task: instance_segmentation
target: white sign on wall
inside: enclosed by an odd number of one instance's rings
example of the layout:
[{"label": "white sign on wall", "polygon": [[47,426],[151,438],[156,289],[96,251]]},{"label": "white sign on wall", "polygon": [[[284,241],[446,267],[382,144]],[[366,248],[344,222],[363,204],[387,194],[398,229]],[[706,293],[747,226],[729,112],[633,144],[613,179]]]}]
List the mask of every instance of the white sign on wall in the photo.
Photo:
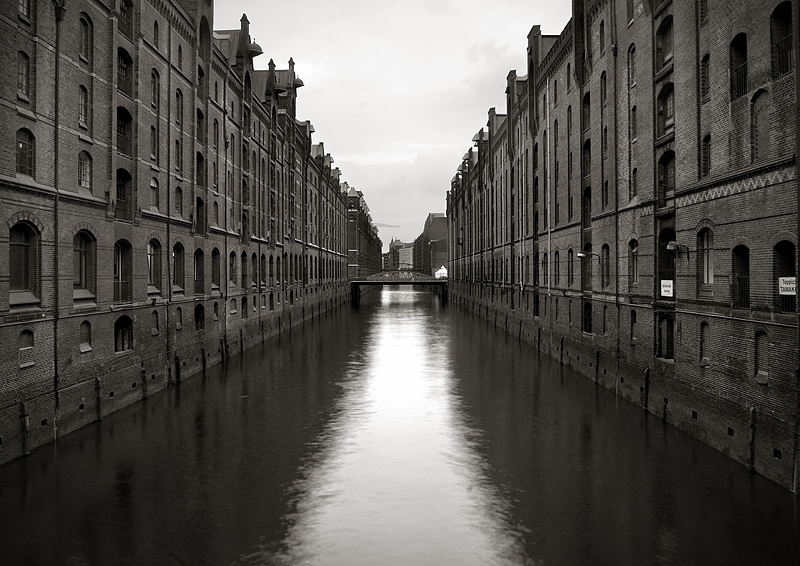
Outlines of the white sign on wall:
[{"label": "white sign on wall", "polygon": [[661,280],[661,296],[668,297],[673,297],[673,280]]},{"label": "white sign on wall", "polygon": [[797,294],[796,285],[796,277],[778,277],[779,289],[779,295],[789,295],[793,296]]}]

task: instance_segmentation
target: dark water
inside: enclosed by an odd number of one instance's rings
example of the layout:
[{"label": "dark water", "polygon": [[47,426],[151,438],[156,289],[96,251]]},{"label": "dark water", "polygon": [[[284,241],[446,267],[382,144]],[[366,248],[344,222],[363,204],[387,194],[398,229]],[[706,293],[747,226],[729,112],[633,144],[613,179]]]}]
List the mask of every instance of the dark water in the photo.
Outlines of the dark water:
[{"label": "dark water", "polygon": [[139,565],[490,565],[800,564],[800,514],[796,497],[582,378],[508,338],[481,320],[441,307],[425,292],[385,290],[356,310],[342,309],[197,377],[0,469],[0,564]]}]

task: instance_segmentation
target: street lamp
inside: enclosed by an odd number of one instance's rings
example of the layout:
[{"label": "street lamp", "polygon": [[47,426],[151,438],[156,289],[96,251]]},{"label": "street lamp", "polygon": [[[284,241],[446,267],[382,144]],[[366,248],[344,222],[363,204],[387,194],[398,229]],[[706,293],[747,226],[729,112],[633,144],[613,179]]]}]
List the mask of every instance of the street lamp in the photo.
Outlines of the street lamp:
[{"label": "street lamp", "polygon": [[666,246],[666,250],[671,251],[681,251],[685,250],[687,254],[687,259],[690,254],[690,248],[684,244],[680,244],[675,241],[669,241]]},{"label": "street lamp", "polygon": [[597,257],[600,262],[602,260],[601,259],[600,255],[593,253],[577,252],[577,257],[582,259],[591,256]]}]

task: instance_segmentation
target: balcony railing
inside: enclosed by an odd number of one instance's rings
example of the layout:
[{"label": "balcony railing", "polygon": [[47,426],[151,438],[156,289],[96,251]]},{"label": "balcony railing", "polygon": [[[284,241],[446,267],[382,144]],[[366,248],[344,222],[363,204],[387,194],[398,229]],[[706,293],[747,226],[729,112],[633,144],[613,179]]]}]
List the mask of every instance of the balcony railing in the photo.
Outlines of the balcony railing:
[{"label": "balcony railing", "polygon": [[750,308],[750,293],[749,276],[733,276],[732,292],[733,306],[737,308]]},{"label": "balcony railing", "polygon": [[747,61],[737,67],[731,70],[731,98],[737,98],[747,93]]}]

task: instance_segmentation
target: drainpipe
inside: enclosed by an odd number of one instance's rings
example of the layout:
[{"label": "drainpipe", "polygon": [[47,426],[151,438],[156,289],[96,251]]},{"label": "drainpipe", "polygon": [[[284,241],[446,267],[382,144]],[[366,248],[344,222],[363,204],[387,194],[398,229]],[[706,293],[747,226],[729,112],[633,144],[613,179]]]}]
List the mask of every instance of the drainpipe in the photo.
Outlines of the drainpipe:
[{"label": "drainpipe", "polygon": [[[162,288],[167,291],[164,296],[166,300],[165,318],[166,338],[166,376],[168,385],[172,380],[171,375],[172,370],[171,349],[171,335],[170,312],[172,280],[171,228],[172,202],[171,198],[173,185],[171,173],[172,169],[172,150],[170,133],[172,121],[171,108],[172,86],[172,73],[168,69],[167,76],[167,101],[166,150],[167,185],[166,236],[166,251],[167,256],[166,269],[167,279],[165,285],[162,280]],[[167,45],[168,53],[168,61],[172,61],[172,25],[167,28],[168,40]]]},{"label": "drainpipe", "polygon": [[619,139],[619,132],[616,108],[618,82],[617,77],[617,55],[618,49],[616,1],[611,0],[611,52],[613,59],[613,90],[614,126],[613,130],[614,138],[614,150],[615,154],[614,165],[615,191],[615,240],[616,244],[615,259],[615,285],[614,294],[617,318],[616,345],[616,362],[617,368],[615,382],[619,377],[621,326],[620,290],[620,272],[619,249],[620,238],[619,229],[619,161],[618,157]]},{"label": "drainpipe", "polygon": [[53,386],[55,401],[53,424],[53,438],[57,438],[58,421],[60,409],[59,388],[58,342],[59,332],[58,326],[60,311],[60,291],[59,240],[60,226],[59,221],[60,217],[59,208],[60,203],[59,192],[59,159],[60,99],[60,79],[61,25],[65,12],[63,3],[55,2],[56,33],[55,60],[56,96],[55,94],[54,152],[56,161],[54,169],[54,187],[55,191],[54,204],[54,258],[55,286],[54,303],[55,307],[53,329],[53,356],[54,376]]},{"label": "drainpipe", "polygon": [[[550,127],[550,81],[548,76],[546,83],[547,102],[546,109],[546,131],[549,132],[547,139],[547,146],[545,149],[547,161],[548,174],[545,179],[546,207],[547,214],[544,218],[548,228],[548,243],[547,247],[548,261],[547,286],[548,302],[551,295],[551,281],[549,265],[552,259],[551,247],[552,241],[552,224],[549,219],[551,208],[550,195],[552,168],[550,164],[551,151],[550,147],[552,142],[553,133]],[[549,317],[551,321],[553,317]]]},{"label": "drainpipe", "polygon": [[[798,156],[798,147],[800,147],[800,101],[800,42],[796,34],[794,39],[795,85],[795,152],[796,184],[800,185],[800,156]],[[794,459],[792,492],[797,495],[800,493],[800,365],[795,369],[795,392],[796,400],[794,442]],[[793,4],[794,23],[793,30],[800,30],[800,3],[796,0]],[[797,333],[796,351],[800,344],[800,301],[796,300],[796,307],[798,314],[796,323]],[[797,200],[797,214],[796,233],[800,232],[800,190],[796,190]],[[797,259],[800,265],[800,246],[796,246]]]}]

